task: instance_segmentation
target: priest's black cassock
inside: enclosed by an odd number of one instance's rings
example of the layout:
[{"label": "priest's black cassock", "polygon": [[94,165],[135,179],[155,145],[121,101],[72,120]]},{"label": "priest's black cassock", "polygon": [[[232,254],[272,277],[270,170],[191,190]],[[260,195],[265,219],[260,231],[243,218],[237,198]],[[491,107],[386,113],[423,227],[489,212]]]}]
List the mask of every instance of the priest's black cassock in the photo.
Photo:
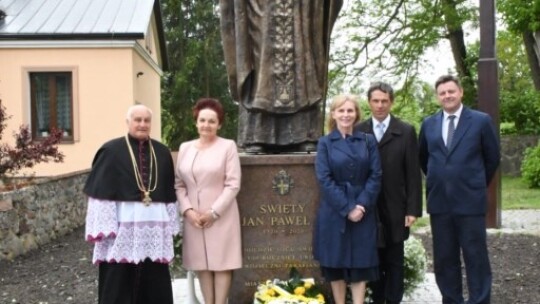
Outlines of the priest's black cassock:
[{"label": "priest's black cassock", "polygon": [[[168,264],[174,256],[173,235],[179,233],[179,222],[176,205],[173,162],[169,148],[153,139],[141,141],[128,135],[107,142],[96,153],[84,190],[88,197],[88,206],[85,237],[89,241],[94,243],[93,263],[99,264],[99,283],[98,290],[99,304],[122,303],[136,303],[140,304],[153,303],[173,304],[172,289]],[[151,202],[147,205],[143,201],[145,192],[148,192]],[[137,173],[140,177],[137,182]]]}]

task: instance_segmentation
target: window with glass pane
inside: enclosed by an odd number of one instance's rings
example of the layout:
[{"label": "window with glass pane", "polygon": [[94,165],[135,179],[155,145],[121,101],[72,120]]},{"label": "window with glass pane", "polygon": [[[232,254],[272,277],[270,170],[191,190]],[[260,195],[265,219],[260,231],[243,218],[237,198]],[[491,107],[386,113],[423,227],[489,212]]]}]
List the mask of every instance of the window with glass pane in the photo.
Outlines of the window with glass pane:
[{"label": "window with glass pane", "polygon": [[64,134],[64,139],[73,139],[73,127],[72,110],[73,106],[72,91],[72,72],[30,72],[31,92],[32,130],[34,138],[48,137],[50,131],[54,128],[63,130]]}]

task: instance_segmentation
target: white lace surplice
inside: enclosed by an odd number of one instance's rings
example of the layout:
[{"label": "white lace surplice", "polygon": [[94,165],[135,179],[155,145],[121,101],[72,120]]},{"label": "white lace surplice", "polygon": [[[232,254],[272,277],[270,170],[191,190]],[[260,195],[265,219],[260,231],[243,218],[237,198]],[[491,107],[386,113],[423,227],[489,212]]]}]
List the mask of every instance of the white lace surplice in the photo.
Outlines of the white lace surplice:
[{"label": "white lace surplice", "polygon": [[93,264],[102,262],[139,263],[148,258],[155,262],[168,263],[174,258],[173,240],[172,236],[180,232],[180,222],[175,201],[167,204],[154,202],[147,206],[140,202],[127,202],[102,200],[89,197],[86,219],[86,229],[85,234],[86,240],[94,243]]}]

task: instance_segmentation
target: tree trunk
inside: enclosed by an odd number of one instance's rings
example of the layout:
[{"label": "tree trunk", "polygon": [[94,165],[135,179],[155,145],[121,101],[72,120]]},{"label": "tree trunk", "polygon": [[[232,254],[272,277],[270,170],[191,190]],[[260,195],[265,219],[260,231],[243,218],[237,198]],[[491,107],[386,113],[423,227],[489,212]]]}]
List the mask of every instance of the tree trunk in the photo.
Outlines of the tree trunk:
[{"label": "tree trunk", "polygon": [[450,42],[451,48],[455,63],[456,70],[464,88],[464,95],[463,102],[474,107],[477,105],[477,89],[475,83],[476,83],[472,76],[471,68],[469,63],[467,60],[467,53],[462,22],[458,19],[458,13],[456,7],[456,2],[453,0],[443,0],[442,2],[445,21],[448,32],[447,38]]},{"label": "tree trunk", "polygon": [[538,49],[537,43],[540,43],[540,41],[536,40],[534,33],[525,30],[522,34],[524,44],[531,73],[535,89],[535,90],[540,91],[540,63],[538,58],[540,54],[537,54],[535,48]]}]

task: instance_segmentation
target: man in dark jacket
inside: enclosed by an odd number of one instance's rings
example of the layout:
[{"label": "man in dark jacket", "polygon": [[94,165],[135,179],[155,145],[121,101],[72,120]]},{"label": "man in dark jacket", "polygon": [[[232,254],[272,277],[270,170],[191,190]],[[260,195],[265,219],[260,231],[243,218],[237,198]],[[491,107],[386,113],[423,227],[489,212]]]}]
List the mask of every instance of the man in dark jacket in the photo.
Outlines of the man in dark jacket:
[{"label": "man in dark jacket", "polygon": [[[487,209],[487,189],[499,165],[500,159],[500,149],[498,137],[495,127],[489,115],[466,107],[462,103],[463,89],[458,78],[450,75],[444,75],[437,80],[435,86],[437,97],[442,110],[424,119],[420,130],[419,143],[421,167],[426,176],[427,211],[430,215],[430,220],[433,244],[434,271],[437,284],[442,295],[443,303],[490,304],[492,276],[487,247],[486,224],[485,216]],[[465,302],[463,296],[461,254],[465,265],[469,299]]]},{"label": "man in dark jacket", "polygon": [[380,223],[379,228],[384,237],[384,247],[379,248],[380,274],[380,280],[370,284],[373,294],[373,303],[400,303],[403,297],[404,289],[404,241],[409,237],[409,228],[422,213],[421,182],[421,174],[418,156],[418,143],[414,127],[404,122],[390,114],[394,98],[392,86],[379,82],[371,85],[368,91],[368,101],[373,115],[357,127],[360,131],[374,134],[378,141],[378,147],[380,154],[383,174],[381,191],[378,197],[378,208]]}]

